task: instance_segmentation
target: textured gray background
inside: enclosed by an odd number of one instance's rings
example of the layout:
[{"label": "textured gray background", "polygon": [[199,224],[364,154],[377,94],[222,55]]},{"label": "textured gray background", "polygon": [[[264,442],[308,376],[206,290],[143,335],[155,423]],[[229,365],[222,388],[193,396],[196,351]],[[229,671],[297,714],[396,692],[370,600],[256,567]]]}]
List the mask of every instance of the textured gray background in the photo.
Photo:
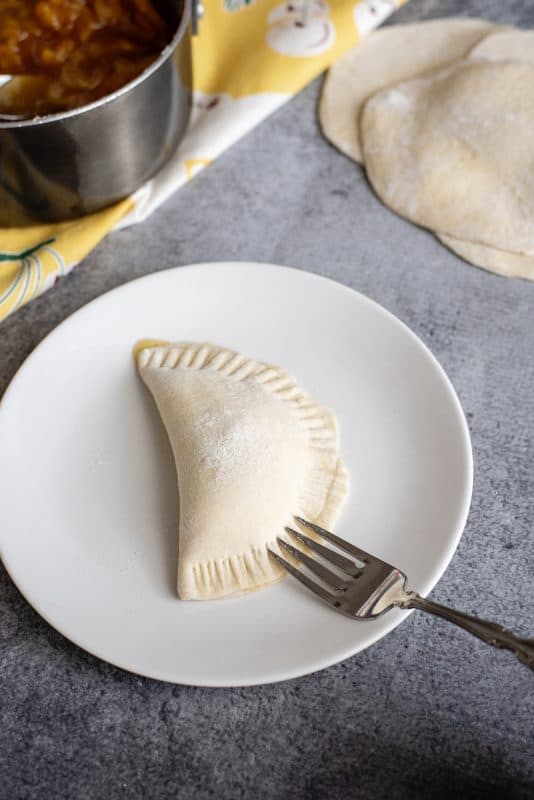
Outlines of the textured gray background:
[{"label": "textured gray background", "polygon": [[[456,629],[417,613],[373,648],[319,674],[278,685],[237,690],[207,690],[168,685],[130,675],[87,655],[50,628],[25,602],[2,569],[0,576],[0,647],[2,686],[0,701],[0,795],[4,800],[126,798],[189,800],[255,798],[442,798],[534,797],[533,675],[507,654],[494,651]],[[71,312],[114,286],[151,271],[197,261],[229,259],[272,261],[328,275],[371,296],[409,324],[435,352],[456,386],[471,425],[476,471],[472,511],[458,551],[433,597],[505,622],[516,630],[533,633],[533,503],[534,284],[497,277],[467,265],[441,247],[432,236],[391,214],[374,198],[360,170],[320,138],[315,114],[320,82],[316,82],[227,153],[144,224],[109,237],[60,286],[16,314],[0,327],[0,393],[38,341]],[[534,7],[526,2],[412,0],[393,20],[398,22],[456,13],[534,26]]]}]

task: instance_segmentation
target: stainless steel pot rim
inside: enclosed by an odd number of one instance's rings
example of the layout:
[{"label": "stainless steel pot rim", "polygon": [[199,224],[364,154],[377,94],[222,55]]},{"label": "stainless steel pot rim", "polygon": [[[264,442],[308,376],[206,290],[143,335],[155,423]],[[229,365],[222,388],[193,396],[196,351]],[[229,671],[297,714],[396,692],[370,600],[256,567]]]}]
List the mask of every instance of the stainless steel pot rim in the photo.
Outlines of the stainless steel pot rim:
[{"label": "stainless steel pot rim", "polygon": [[91,103],[72,110],[39,116],[11,122],[0,122],[0,129],[17,129],[38,126],[78,116],[92,110],[103,106],[128,93],[145,80],[164,62],[171,56],[177,45],[183,38],[187,30],[191,14],[191,0],[184,0],[184,6],[180,23],[173,38],[160,54],[158,58],[133,80],[118,89],[114,92]]}]

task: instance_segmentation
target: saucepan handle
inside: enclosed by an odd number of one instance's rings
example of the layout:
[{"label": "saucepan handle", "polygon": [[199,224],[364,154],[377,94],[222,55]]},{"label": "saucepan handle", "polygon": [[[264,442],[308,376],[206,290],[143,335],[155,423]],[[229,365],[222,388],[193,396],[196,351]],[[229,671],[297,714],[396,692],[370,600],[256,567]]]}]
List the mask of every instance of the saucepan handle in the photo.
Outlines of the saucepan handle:
[{"label": "saucepan handle", "polygon": [[198,35],[199,29],[199,20],[203,18],[205,11],[203,3],[199,0],[191,0],[191,27],[192,35]]}]

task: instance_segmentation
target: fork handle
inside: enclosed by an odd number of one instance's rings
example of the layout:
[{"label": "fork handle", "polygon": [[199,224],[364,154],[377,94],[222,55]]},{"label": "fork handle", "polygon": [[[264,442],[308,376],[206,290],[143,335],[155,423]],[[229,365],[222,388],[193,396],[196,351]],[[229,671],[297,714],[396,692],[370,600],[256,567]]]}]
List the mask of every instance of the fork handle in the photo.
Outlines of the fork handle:
[{"label": "fork handle", "polygon": [[495,647],[507,649],[513,652],[519,660],[534,670],[534,639],[520,638],[499,624],[474,617],[465,613],[452,609],[428,599],[422,597],[414,592],[409,592],[406,600],[402,602],[401,607],[418,609],[441,617],[459,626],[485,642]]}]

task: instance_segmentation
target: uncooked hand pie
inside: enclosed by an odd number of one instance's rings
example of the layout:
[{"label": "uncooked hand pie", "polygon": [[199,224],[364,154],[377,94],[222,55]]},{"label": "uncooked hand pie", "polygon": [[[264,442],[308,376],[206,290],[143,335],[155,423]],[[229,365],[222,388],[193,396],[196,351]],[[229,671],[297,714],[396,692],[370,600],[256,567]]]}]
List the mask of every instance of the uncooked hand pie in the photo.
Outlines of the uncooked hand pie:
[{"label": "uncooked hand pie", "polygon": [[208,599],[257,589],[283,578],[284,573],[268,554],[267,547],[276,547],[276,537],[284,534],[284,526],[292,523],[293,515],[300,515],[327,528],[334,523],[348,490],[347,473],[340,460],[338,425],[333,412],[315,403],[284,370],[243,356],[237,352],[206,343],[140,343],[136,348],[136,360],[141,377],[153,395],[169,437],[175,460],[180,498],[178,592],[181,599]]}]

